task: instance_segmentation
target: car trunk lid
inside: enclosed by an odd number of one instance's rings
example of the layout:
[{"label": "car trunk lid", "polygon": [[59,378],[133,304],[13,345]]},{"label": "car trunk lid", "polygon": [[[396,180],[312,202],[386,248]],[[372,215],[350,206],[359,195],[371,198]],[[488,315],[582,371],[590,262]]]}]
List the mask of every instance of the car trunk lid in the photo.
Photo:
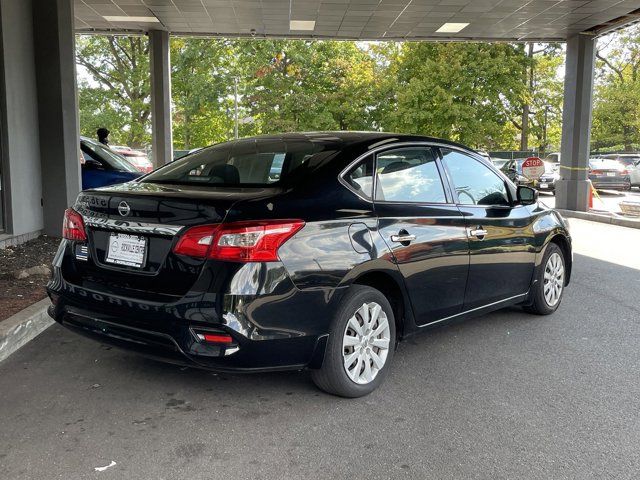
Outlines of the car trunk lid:
[{"label": "car trunk lid", "polygon": [[[124,296],[140,298],[152,293],[174,297],[182,296],[191,289],[199,277],[205,260],[176,254],[171,250],[181,232],[190,226],[221,223],[233,205],[242,200],[254,199],[275,194],[274,189],[257,188],[221,188],[161,185],[134,182],[110,188],[92,190],[81,193],[74,208],[83,216],[87,233],[87,251],[76,253],[73,276],[86,287]],[[120,257],[112,252],[124,241],[143,250],[140,256],[135,256],[135,262],[122,262]]]}]

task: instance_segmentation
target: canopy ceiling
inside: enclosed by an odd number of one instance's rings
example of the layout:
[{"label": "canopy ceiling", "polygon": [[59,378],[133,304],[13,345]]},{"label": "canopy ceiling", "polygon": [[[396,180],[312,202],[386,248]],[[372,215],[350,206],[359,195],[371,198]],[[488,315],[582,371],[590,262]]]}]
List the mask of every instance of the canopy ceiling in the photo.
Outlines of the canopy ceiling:
[{"label": "canopy ceiling", "polygon": [[[75,0],[76,31],[81,32],[145,32],[151,29],[167,30],[175,34],[195,35],[321,38],[372,40],[395,39],[418,40],[448,39],[461,40],[561,40],[580,32],[601,33],[624,24],[640,20],[640,0],[317,0]],[[445,23],[469,24],[458,32],[436,33]],[[313,28],[306,30],[294,29],[299,27]]]}]

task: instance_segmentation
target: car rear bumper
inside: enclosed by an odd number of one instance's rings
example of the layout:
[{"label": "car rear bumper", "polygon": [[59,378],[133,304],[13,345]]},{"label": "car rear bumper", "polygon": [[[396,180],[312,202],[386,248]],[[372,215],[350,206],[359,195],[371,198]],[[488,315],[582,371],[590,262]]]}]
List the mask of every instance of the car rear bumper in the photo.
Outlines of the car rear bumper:
[{"label": "car rear bumper", "polygon": [[[228,286],[220,289],[228,293],[193,291],[172,300],[153,301],[148,299],[125,297],[109,290],[102,283],[99,290],[73,284],[63,278],[60,267],[55,267],[47,289],[53,304],[48,312],[58,323],[76,332],[102,342],[135,351],[148,356],[174,363],[185,364],[217,371],[240,372],[299,369],[321,365],[330,321],[343,289],[325,289],[299,290],[285,274],[269,289],[235,291]],[[249,266],[273,281],[275,269],[283,269],[275,261],[268,266],[254,264]],[[228,335],[234,340],[228,344],[205,343],[201,337],[204,333]],[[248,271],[242,270],[239,274],[246,275]]]},{"label": "car rear bumper", "polygon": [[[220,326],[214,329],[195,324],[169,325],[157,329],[139,328],[125,318],[117,318],[81,309],[58,304],[49,306],[48,314],[62,325],[72,331],[102,343],[133,351],[144,356],[174,364],[185,365],[221,372],[254,372],[302,369],[308,367],[320,366],[323,358],[326,335],[311,335],[265,340],[252,340],[244,337],[231,329]],[[234,340],[233,346],[210,345],[199,342],[194,331],[224,332],[232,336]]]},{"label": "car rear bumper", "polygon": [[594,188],[604,190],[608,189],[617,190],[623,190],[631,188],[631,183],[629,179],[625,179],[611,178],[603,177],[605,178],[590,178],[591,181]]}]

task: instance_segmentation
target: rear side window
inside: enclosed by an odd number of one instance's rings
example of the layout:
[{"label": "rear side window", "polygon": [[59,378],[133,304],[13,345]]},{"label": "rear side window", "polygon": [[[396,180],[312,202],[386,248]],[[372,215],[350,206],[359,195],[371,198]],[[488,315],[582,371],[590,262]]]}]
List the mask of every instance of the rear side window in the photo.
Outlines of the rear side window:
[{"label": "rear side window", "polygon": [[349,184],[352,189],[362,196],[368,199],[372,199],[373,183],[373,157],[371,156],[354,167],[343,176],[344,180]]},{"label": "rear side window", "polygon": [[336,151],[326,149],[326,144],[302,140],[247,139],[236,142],[225,143],[206,148],[168,164],[145,177],[143,182],[224,186],[266,186],[292,179],[299,175],[307,175]]},{"label": "rear side window", "polygon": [[449,172],[458,197],[459,203],[469,205],[510,205],[509,197],[506,184],[502,178],[485,165],[473,158],[460,152],[449,149],[442,149],[443,161]]},{"label": "rear side window", "polygon": [[432,203],[446,203],[446,198],[443,185],[436,162],[435,152],[430,147],[410,147],[385,152],[378,155],[376,167],[377,179],[376,200],[381,201]]}]

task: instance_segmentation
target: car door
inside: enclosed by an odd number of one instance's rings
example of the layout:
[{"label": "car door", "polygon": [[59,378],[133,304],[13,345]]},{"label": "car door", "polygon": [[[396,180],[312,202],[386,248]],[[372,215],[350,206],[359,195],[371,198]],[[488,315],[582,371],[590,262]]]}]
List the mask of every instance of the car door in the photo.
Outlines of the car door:
[{"label": "car door", "polygon": [[529,288],[533,273],[535,258],[534,235],[530,207],[518,205],[512,200],[516,190],[509,187],[505,179],[480,159],[455,148],[441,148],[440,151],[445,169],[458,206],[465,219],[468,232],[470,259],[464,306],[465,311],[525,294]]},{"label": "car door", "polygon": [[425,145],[417,145],[390,149],[377,153],[374,203],[378,221],[378,230],[391,250],[399,271],[403,277],[418,325],[423,325],[459,313],[462,309],[469,261],[467,237],[464,218],[452,200],[451,193],[443,180],[442,171],[435,148]]}]

